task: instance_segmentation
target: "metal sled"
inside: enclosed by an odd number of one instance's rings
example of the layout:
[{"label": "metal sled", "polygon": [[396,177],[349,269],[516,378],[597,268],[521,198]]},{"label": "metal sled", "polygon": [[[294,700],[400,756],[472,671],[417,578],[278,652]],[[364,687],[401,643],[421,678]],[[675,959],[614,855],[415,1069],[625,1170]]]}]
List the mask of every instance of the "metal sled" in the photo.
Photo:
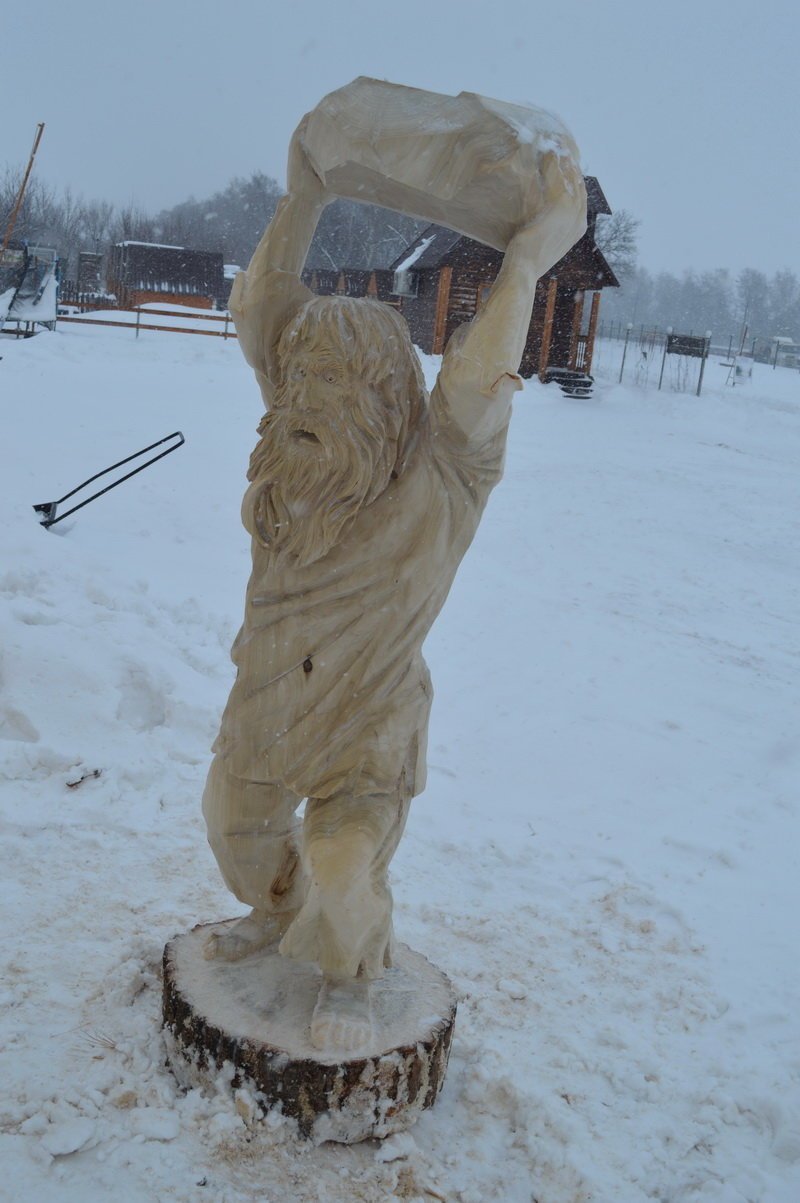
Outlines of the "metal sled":
[{"label": "metal sled", "polygon": [[[39,516],[39,521],[43,527],[48,528],[56,524],[146,468],[177,449],[186,441],[181,431],[176,431],[92,476],[57,500],[34,505],[33,509]],[[178,439],[166,449],[131,471],[72,507],[64,513],[56,516],[57,507],[65,501],[79,493],[90,484],[118,468],[132,461],[166,443]]]}]

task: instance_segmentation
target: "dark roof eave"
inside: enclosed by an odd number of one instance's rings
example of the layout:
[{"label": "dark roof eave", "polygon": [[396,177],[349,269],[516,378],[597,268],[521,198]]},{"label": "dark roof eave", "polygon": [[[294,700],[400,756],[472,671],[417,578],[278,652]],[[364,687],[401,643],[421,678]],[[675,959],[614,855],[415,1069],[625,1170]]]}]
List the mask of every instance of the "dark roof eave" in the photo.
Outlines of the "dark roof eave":
[{"label": "dark roof eave", "polygon": [[421,256],[413,264],[410,270],[414,271],[432,268],[439,266],[442,260],[455,246],[464,235],[448,228],[433,224],[425,228],[389,265],[387,269],[394,271],[413,254],[414,250],[424,241],[433,235],[433,242],[426,247]]},{"label": "dark roof eave", "polygon": [[[434,223],[425,228],[387,267],[393,271],[410,256],[422,241],[434,234],[434,240],[413,265],[411,270],[421,270],[440,266],[442,259],[453,250],[459,240],[465,236],[447,227],[439,226]],[[606,214],[611,215],[612,211],[597,178],[593,176],[585,176],[587,195],[587,209],[590,215]],[[619,285],[604,259],[605,266],[614,284]]]},{"label": "dark roof eave", "polygon": [[610,265],[608,263],[600,248],[595,245],[593,247],[593,254],[598,266],[598,275],[603,281],[598,287],[620,287],[619,281]]},{"label": "dark roof eave", "polygon": [[587,193],[587,208],[590,214],[599,214],[612,215],[612,210],[609,204],[597,177],[591,176],[584,176]]}]

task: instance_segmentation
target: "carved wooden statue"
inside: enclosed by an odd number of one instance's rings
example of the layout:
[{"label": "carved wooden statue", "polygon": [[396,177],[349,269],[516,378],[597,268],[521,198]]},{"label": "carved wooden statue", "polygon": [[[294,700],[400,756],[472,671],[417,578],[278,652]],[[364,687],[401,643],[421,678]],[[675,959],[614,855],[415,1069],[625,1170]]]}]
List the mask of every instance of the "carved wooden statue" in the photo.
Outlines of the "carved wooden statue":
[{"label": "carved wooden statue", "polygon": [[[426,739],[432,684],[420,650],[475,532],[489,493],[501,477],[507,429],[537,281],[585,231],[585,193],[574,144],[562,125],[545,114],[468,95],[444,97],[360,79],[324,100],[301,124],[291,146],[288,188],[245,273],[238,275],[230,305],[243,351],[258,379],[267,409],[250,462],[242,519],[252,538],[252,567],[243,623],[232,653],[238,674],[225,710],[203,799],[209,839],[227,885],[251,913],[208,938],[206,957],[236,960],[278,943],[282,955],[317,963],[323,976],[309,1036],[317,1048],[346,1054],[370,1042],[370,985],[392,961],[392,900],[386,873],[402,834],[411,799],[424,788]],[[319,215],[336,195],[371,201],[447,224],[506,250],[502,271],[478,316],[451,339],[430,398],[405,324],[396,310],[377,301],[312,295],[299,278]],[[294,816],[305,798],[303,823]]]}]

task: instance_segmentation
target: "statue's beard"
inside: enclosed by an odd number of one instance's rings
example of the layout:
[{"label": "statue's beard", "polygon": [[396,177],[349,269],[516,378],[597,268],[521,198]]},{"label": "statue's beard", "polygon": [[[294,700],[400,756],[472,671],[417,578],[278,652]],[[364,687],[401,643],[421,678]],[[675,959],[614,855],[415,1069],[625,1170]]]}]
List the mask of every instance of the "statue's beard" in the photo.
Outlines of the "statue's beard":
[{"label": "statue's beard", "polygon": [[276,396],[276,407],[265,416],[259,428],[262,437],[251,457],[248,476],[252,483],[245,502],[245,523],[277,561],[304,566],[319,560],[340,541],[362,507],[382,493],[390,479],[396,453],[395,441],[389,437],[384,412],[370,397],[354,401],[332,421],[324,412],[310,412],[303,407],[302,386],[287,386]]}]

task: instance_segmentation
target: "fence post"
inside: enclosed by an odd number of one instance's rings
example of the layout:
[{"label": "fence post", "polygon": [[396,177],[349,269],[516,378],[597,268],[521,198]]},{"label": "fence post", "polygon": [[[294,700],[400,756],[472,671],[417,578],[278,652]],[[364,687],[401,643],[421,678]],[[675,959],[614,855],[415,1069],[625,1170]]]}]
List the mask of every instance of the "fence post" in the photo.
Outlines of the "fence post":
[{"label": "fence post", "polygon": [[624,345],[619,377],[619,383],[622,382],[625,363],[628,346],[628,343],[632,327],[632,323],[628,323],[626,329]]},{"label": "fence post", "polygon": [[136,327],[135,332],[135,336],[138,340],[139,334],[141,309],[137,307]]},{"label": "fence post", "polygon": [[704,352],[701,360],[701,364],[697,392],[696,396],[700,397],[706,361],[710,347],[711,337],[711,331],[706,331],[705,340]]},{"label": "fence post", "polygon": [[223,336],[224,340],[227,340],[228,334],[229,313],[226,311],[225,321],[224,328]]},{"label": "fence post", "polygon": [[668,346],[669,338],[672,333],[672,327],[667,327],[665,340],[664,343],[664,349],[658,387],[658,391],[661,391]]},{"label": "fence post", "polygon": [[774,357],[773,358],[773,371],[777,367],[777,363],[778,355],[780,347],[780,343],[776,340]]}]

